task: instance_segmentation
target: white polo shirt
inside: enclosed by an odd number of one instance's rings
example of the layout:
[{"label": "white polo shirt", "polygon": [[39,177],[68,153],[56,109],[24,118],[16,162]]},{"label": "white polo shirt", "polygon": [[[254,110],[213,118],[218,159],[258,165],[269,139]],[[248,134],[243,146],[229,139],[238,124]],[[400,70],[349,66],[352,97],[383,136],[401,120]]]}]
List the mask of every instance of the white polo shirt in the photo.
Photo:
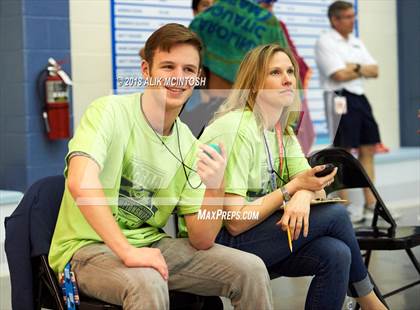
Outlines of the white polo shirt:
[{"label": "white polo shirt", "polygon": [[343,37],[334,29],[329,31],[329,32],[322,34],[316,43],[315,50],[315,56],[317,65],[319,70],[321,87],[327,91],[345,89],[350,92],[360,95],[364,93],[363,84],[363,78],[360,78],[349,81],[341,82],[336,82],[330,78],[331,75],[341,69],[345,69],[347,63],[352,63],[364,65],[373,64],[377,64],[364,45],[361,40],[350,34],[347,40]]}]

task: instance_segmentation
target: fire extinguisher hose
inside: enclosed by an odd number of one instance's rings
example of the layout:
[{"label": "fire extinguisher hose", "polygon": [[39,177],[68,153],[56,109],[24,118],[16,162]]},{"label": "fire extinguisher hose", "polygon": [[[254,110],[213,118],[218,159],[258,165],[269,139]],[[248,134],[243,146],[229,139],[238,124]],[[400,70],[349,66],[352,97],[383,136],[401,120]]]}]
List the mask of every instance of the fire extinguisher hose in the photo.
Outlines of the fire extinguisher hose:
[{"label": "fire extinguisher hose", "polygon": [[37,77],[36,88],[37,95],[39,100],[41,104],[41,113],[44,123],[47,134],[48,133],[50,132],[50,129],[48,117],[46,99],[45,89],[43,86],[44,81],[45,81],[49,74],[47,69],[43,69],[38,75]]}]

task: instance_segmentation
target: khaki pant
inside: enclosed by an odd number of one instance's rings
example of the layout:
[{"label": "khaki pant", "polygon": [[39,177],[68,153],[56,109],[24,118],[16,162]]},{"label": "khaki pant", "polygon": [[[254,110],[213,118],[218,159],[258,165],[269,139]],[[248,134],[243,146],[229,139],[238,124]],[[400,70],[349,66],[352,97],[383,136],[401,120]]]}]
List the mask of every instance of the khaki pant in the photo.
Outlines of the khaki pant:
[{"label": "khaki pant", "polygon": [[179,239],[165,238],[151,245],[161,250],[169,269],[169,282],[164,281],[161,275],[154,268],[128,268],[122,262],[105,244],[94,244],[85,247],[76,252],[71,261],[73,271],[75,272],[79,288],[84,294],[113,304],[122,305],[124,309],[131,310],[148,309],[169,309],[169,299],[168,290],[176,290],[206,296],[223,296],[229,298],[235,309],[273,309],[271,290],[267,270],[261,259],[254,255],[219,245],[215,245],[207,250],[197,250],[190,245],[188,239]]}]

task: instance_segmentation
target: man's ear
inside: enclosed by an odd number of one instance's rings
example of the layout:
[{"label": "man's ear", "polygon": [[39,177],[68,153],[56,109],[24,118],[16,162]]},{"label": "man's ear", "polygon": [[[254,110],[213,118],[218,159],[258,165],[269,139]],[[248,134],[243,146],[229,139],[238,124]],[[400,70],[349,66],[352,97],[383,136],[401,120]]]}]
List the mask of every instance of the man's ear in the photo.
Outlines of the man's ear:
[{"label": "man's ear", "polygon": [[334,29],[336,24],[339,20],[339,19],[338,17],[333,15],[331,18],[330,22],[333,27]]},{"label": "man's ear", "polygon": [[150,76],[150,67],[149,63],[145,60],[143,59],[141,62],[141,72],[144,79],[149,78]]}]

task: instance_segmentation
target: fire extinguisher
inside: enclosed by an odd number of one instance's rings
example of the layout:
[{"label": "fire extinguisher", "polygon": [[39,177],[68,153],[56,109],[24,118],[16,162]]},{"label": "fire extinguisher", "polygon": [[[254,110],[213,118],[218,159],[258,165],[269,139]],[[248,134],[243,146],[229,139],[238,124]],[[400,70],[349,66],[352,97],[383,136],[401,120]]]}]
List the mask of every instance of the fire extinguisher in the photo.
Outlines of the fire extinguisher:
[{"label": "fire extinguisher", "polygon": [[66,139],[70,137],[70,122],[69,99],[69,88],[72,84],[72,82],[68,75],[62,70],[60,66],[53,58],[48,58],[48,66],[39,74],[37,83],[38,89],[38,95],[42,103],[42,116],[48,138],[52,140],[62,139]]}]

